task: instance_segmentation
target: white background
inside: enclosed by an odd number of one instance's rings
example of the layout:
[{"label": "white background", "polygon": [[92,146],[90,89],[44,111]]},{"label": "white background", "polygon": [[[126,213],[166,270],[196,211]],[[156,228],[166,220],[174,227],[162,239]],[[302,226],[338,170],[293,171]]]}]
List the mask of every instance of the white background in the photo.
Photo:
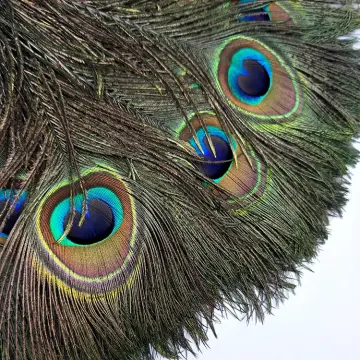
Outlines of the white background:
[{"label": "white background", "polygon": [[[359,230],[360,220],[360,163],[352,172],[352,183],[348,197],[349,201],[346,207],[342,219],[336,218],[331,220],[330,236],[312,267],[313,272],[305,272],[302,278],[302,285],[297,288],[296,295],[290,295],[289,299],[271,314],[266,317],[264,324],[254,323],[247,324],[230,317],[215,327],[219,339],[211,336],[208,344],[209,348],[202,347],[202,354],[197,355],[199,360],[334,360],[360,360],[360,234]],[[194,356],[189,356],[188,360],[193,360]],[[360,151],[360,144],[356,146]],[[360,48],[360,43],[355,47]]]}]

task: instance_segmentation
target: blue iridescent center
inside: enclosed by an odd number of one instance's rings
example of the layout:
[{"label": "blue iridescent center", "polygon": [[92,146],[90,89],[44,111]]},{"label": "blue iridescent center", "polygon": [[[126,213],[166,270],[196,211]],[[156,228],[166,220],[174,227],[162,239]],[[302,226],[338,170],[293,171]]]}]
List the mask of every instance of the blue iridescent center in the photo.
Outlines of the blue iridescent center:
[{"label": "blue iridescent center", "polygon": [[[245,15],[241,16],[238,20],[239,22],[254,21],[271,21],[269,8],[270,7],[266,6],[261,8],[249,10],[250,14],[252,15]],[[256,1],[254,0],[240,0],[238,3],[242,5],[248,3],[252,3]]]},{"label": "blue iridescent center", "polygon": [[[110,236],[119,229],[123,221],[123,208],[120,199],[109,189],[101,187],[96,187],[87,190],[87,211],[85,216],[85,220],[81,226],[79,224],[82,209],[83,195],[81,194],[74,196],[74,202],[75,216],[72,226],[68,235],[61,240],[60,244],[66,246],[82,246],[95,244],[104,240]],[[50,227],[56,242],[62,237],[70,216],[70,198],[66,198],[57,205],[51,215],[50,220]]]},{"label": "blue iridescent center", "polygon": [[266,56],[261,53],[261,52],[251,48],[243,48],[236,51],[233,55],[230,61],[230,65],[228,71],[228,82],[231,92],[238,100],[251,105],[257,105],[261,103],[268,93],[272,85],[272,67]]},{"label": "blue iridescent center", "polygon": [[217,182],[228,172],[232,165],[233,159],[233,155],[228,138],[224,132],[215,126],[208,126],[207,129],[213,144],[216,154],[216,158],[211,150],[204,129],[199,129],[196,133],[204,153],[203,155],[193,138],[189,141],[190,145],[194,148],[197,154],[203,156],[202,161],[194,161],[194,165],[207,177]]},{"label": "blue iridescent center", "polygon": [[[7,237],[10,233],[21,214],[23,210],[27,194],[26,192],[23,192],[16,201],[14,208],[10,216],[6,219],[5,225],[3,229],[0,233],[0,236]],[[17,190],[6,189],[6,190],[0,189],[0,215],[6,206],[9,210],[11,205],[12,206],[15,200],[15,197],[19,194]],[[6,215],[7,211],[0,217],[0,222],[1,224]]]}]

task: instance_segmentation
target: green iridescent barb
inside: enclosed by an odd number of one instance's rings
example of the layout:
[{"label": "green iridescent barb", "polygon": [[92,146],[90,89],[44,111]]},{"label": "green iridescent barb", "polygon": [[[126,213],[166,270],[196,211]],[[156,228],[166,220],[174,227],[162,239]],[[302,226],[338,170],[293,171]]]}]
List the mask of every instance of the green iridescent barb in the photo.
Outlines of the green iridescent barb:
[{"label": "green iridescent barb", "polygon": [[0,359],[73,360],[151,360],[160,355],[170,359],[179,359],[188,352],[195,353],[213,329],[217,311],[236,310],[247,319],[263,319],[296,285],[302,270],[311,262],[326,239],[329,216],[340,214],[346,202],[349,169],[359,157],[351,142],[358,136],[360,119],[360,71],[359,52],[352,49],[353,41],[337,38],[360,27],[359,7],[350,2],[307,0],[256,1],[190,0],[0,0]]}]

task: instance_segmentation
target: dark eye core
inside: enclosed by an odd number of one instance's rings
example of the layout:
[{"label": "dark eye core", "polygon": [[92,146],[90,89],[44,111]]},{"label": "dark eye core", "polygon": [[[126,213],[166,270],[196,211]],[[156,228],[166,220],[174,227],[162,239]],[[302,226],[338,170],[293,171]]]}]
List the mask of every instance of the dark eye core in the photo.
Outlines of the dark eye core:
[{"label": "dark eye core", "polygon": [[[70,231],[67,236],[67,238],[76,244],[83,245],[90,245],[101,241],[108,237],[112,232],[114,228],[114,216],[110,206],[103,201],[96,199],[92,199],[88,204],[88,209],[85,220],[81,227],[78,225],[82,214],[78,211],[75,211],[74,221]],[[65,217],[64,225],[65,227],[70,218],[70,213]]]},{"label": "dark eye core", "polygon": [[227,172],[231,165],[233,158],[233,154],[230,146],[228,142],[221,138],[217,136],[210,136],[216,152],[216,159],[213,155],[209,146],[208,140],[205,137],[204,141],[206,148],[202,150],[204,150],[205,155],[203,158],[204,162],[196,162],[195,164],[202,173],[206,176],[211,179],[217,179],[223,176]]},{"label": "dark eye core", "polygon": [[246,94],[250,96],[257,97],[265,95],[269,89],[270,85],[270,78],[268,73],[264,67],[257,60],[244,60],[243,65],[246,70],[247,75],[242,75],[238,76],[238,84],[241,90]]}]

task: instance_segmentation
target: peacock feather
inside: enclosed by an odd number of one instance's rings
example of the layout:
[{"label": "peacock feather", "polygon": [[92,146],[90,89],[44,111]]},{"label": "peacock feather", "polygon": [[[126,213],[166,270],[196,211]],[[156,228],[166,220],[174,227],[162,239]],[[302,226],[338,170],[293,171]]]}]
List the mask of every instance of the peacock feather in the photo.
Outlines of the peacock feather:
[{"label": "peacock feather", "polygon": [[359,155],[352,145],[360,130],[360,53],[352,49],[354,39],[337,39],[360,27],[360,12],[352,1],[318,0],[241,1],[165,0],[0,0],[0,350],[2,359],[93,359],[151,360],[160,355],[174,360],[206,343],[208,331],[214,331],[215,312],[237,311],[246,319],[262,319],[294,289],[303,269],[311,262],[326,239],[329,217],[340,214],[346,202],[349,167],[356,163]]}]

